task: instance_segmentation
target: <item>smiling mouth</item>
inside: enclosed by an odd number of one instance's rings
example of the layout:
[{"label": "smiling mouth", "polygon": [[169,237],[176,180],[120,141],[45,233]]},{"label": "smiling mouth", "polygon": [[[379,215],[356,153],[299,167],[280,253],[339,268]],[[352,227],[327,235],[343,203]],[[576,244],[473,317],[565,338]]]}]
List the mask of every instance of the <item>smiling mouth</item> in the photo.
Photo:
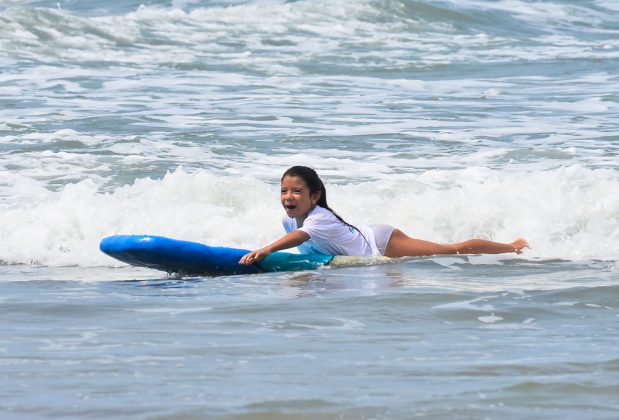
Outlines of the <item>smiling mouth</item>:
[{"label": "smiling mouth", "polygon": [[285,205],[284,207],[288,210],[292,210],[296,208],[296,205]]}]

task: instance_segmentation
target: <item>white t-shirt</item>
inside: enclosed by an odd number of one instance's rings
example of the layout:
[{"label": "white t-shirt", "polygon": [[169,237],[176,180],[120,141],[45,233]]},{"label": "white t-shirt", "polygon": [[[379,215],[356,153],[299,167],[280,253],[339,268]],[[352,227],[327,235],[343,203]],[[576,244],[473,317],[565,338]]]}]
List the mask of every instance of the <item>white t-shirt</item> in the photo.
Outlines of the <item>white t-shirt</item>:
[{"label": "white t-shirt", "polygon": [[366,226],[359,226],[360,232],[338,220],[332,212],[316,205],[303,222],[303,226],[298,228],[296,219],[285,216],[282,221],[286,232],[289,233],[298,229],[308,234],[310,239],[297,247],[301,253],[332,255],[365,256],[376,256],[380,254],[375,244],[374,232]]}]

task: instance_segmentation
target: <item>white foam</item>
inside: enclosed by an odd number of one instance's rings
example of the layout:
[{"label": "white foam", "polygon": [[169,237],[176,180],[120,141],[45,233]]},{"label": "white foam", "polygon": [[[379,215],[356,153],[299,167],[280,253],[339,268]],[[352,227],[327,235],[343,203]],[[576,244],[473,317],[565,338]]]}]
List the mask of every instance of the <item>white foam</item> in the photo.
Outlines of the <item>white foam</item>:
[{"label": "white foam", "polygon": [[494,315],[494,313],[490,314],[492,315],[482,316],[478,317],[478,320],[484,323],[494,323],[500,321],[504,320],[503,319],[502,317]]},{"label": "white foam", "polygon": [[[459,301],[442,304],[433,306],[433,309],[446,310],[465,310],[480,311],[489,312],[495,309],[492,305],[485,303],[490,300],[498,296],[484,296],[473,300],[463,301]],[[479,305],[478,302],[482,302],[484,304]]]},{"label": "white foam", "polygon": [[[11,55],[41,59],[52,57],[79,62],[103,62],[148,66],[201,65],[205,62],[250,68],[272,75],[290,75],[301,74],[296,66],[305,64],[307,57],[342,57],[346,66],[366,68],[373,65],[364,62],[369,56],[376,57],[376,68],[408,68],[412,65],[423,66],[461,62],[473,63],[549,59],[560,57],[609,59],[617,57],[617,43],[610,39],[601,48],[597,40],[578,39],[569,35],[538,38],[539,46],[515,44],[508,38],[472,31],[463,31],[448,21],[424,21],[414,16],[407,16],[396,3],[387,5],[369,1],[297,1],[293,2],[254,2],[226,7],[193,7],[186,11],[178,4],[174,7],[141,6],[136,10],[122,16],[79,17],[62,10],[44,9],[12,9],[2,12],[3,24],[0,28],[0,43]],[[464,14],[479,10],[499,10],[549,28],[550,33],[563,29],[563,25],[606,21],[606,16],[592,8],[564,5],[548,2],[533,3],[513,0],[494,2],[470,1],[456,5]]]},{"label": "white foam", "polygon": [[546,23],[555,20],[567,22],[577,22],[597,20],[603,20],[605,17],[603,13],[590,8],[567,4],[560,4],[550,1],[531,2],[520,0],[509,0],[483,1],[468,0],[465,4],[469,7],[474,7],[478,9],[482,9],[498,10],[506,12],[528,22],[535,21]]},{"label": "white foam", "polygon": [[605,101],[604,98],[594,97],[574,102],[547,102],[545,105],[546,108],[567,111],[578,111],[586,109],[588,113],[603,113],[612,109],[614,110],[619,108],[616,102]]},{"label": "white foam", "polygon": [[[516,174],[477,168],[462,170],[434,170],[419,174],[392,174],[384,176],[381,182],[348,182],[331,185],[329,171],[324,171],[330,204],[353,224],[390,223],[415,237],[441,242],[452,242],[477,237],[509,242],[522,235],[530,241],[532,249],[525,254],[526,258],[590,259],[615,260],[619,254],[619,193],[619,183],[616,172],[572,166],[555,170]],[[0,176],[0,186],[12,195],[0,221],[0,259],[11,263],[94,266],[116,264],[98,252],[98,242],[105,236],[116,234],[155,234],[225,246],[256,248],[281,236],[281,212],[276,181],[264,182],[252,176],[223,176],[203,171],[189,172],[179,169],[159,180],[145,178],[106,193],[104,179],[93,179],[68,184],[57,192],[50,191],[29,177],[3,172]]]},{"label": "white foam", "polygon": [[614,0],[598,0],[594,3],[600,7],[605,8],[612,11],[619,11],[619,3],[618,3]]},{"label": "white foam", "polygon": [[[29,200],[23,197],[19,200],[23,205],[7,209],[0,224],[0,231],[4,240],[1,246],[0,259],[13,263],[32,263],[57,266],[66,265],[93,265],[108,264],[112,262],[97,251],[98,243],[104,236],[121,233],[144,233],[164,235],[205,242],[244,246],[257,238],[263,241],[267,240],[264,236],[278,228],[276,206],[268,212],[259,210],[269,205],[262,199],[269,194],[251,179],[220,179],[206,173],[188,174],[180,170],[159,181],[142,179],[129,186],[120,187],[110,194],[100,192],[97,184],[90,180],[68,185],[56,193],[41,194],[40,189],[30,188],[32,194]],[[260,219],[267,213],[273,214],[266,230]],[[238,229],[228,222],[236,219]],[[240,188],[243,184],[252,186],[248,188]]]}]

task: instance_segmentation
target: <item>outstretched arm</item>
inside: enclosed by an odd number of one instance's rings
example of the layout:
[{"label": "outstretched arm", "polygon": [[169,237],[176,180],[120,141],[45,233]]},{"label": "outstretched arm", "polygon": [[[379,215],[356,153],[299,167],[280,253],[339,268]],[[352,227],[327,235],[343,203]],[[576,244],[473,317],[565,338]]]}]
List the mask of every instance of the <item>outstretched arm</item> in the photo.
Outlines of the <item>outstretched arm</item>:
[{"label": "outstretched arm", "polygon": [[265,247],[251,252],[245,255],[240,259],[239,263],[245,265],[249,265],[261,260],[274,252],[285,249],[295,247],[305,242],[311,238],[306,232],[300,230],[296,230],[285,235],[276,241]]}]

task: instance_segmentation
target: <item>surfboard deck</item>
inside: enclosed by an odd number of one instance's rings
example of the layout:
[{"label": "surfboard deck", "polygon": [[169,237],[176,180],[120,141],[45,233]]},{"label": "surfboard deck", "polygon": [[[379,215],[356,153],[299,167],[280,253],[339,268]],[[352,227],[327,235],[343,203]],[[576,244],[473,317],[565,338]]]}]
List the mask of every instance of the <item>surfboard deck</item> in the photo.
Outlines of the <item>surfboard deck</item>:
[{"label": "surfboard deck", "polygon": [[117,235],[104,238],[100,243],[100,251],[116,259],[131,265],[151,268],[183,276],[204,276],[250,274],[285,271],[312,270],[329,265],[334,260],[333,256],[313,254],[296,254],[284,252],[275,252],[256,264],[250,265],[242,265],[238,263],[241,257],[251,250],[222,247],[214,247],[199,243],[158,236],[144,235]]}]

